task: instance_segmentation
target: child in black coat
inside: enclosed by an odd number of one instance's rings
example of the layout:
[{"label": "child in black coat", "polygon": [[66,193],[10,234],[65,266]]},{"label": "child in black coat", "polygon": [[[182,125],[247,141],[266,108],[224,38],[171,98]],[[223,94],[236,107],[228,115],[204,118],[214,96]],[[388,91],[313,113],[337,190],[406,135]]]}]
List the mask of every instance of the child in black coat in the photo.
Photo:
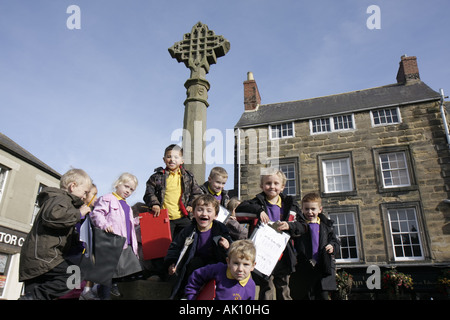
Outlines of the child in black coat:
[{"label": "child in black coat", "polygon": [[168,252],[164,260],[164,264],[170,276],[176,274],[176,279],[170,299],[183,298],[184,287],[190,274],[196,269],[206,265],[221,262],[226,263],[227,251],[232,241],[228,231],[225,225],[215,219],[219,211],[219,202],[212,195],[206,194],[200,196],[193,201],[193,216],[192,223],[181,231],[169,247]]},{"label": "child in black coat", "polygon": [[19,281],[25,283],[25,295],[19,298],[23,300],[52,300],[63,296],[70,291],[66,284],[70,274],[66,269],[73,264],[68,258],[74,248],[79,246],[79,236],[76,230],[76,226],[86,214],[92,210],[83,202],[91,188],[92,180],[84,170],[78,169],[71,169],[62,176],[60,182],[60,188],[47,187],[37,196],[40,209],[21,249],[19,268]]},{"label": "child in black coat", "polygon": [[302,211],[309,227],[309,232],[303,236],[295,240],[295,246],[298,256],[297,275],[303,287],[303,291],[306,295],[300,298],[312,300],[329,300],[328,291],[336,290],[335,267],[335,255],[339,253],[340,249],[340,243],[333,229],[333,221],[327,218],[322,212],[321,197],[316,193],[309,193],[304,196],[302,200]]},{"label": "child in black coat", "polygon": [[[293,237],[297,237],[306,232],[307,228],[306,223],[303,218],[299,207],[293,197],[282,194],[286,181],[286,177],[281,170],[270,169],[261,176],[261,186],[262,192],[251,200],[244,201],[236,208],[236,212],[244,212],[257,214],[258,223],[279,222],[278,230],[288,232]],[[259,300],[273,300],[275,294],[277,300],[292,300],[290,295],[289,282],[290,275],[295,271],[296,257],[292,241],[289,241],[281,257],[268,280],[255,273],[255,280],[260,286]]]}]

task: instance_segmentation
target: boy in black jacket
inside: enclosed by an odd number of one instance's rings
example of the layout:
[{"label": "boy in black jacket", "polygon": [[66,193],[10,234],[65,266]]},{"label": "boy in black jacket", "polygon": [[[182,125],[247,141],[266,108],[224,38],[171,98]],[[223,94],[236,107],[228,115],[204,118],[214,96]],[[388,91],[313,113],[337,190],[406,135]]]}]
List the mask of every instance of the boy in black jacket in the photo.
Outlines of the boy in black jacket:
[{"label": "boy in black jacket", "polygon": [[219,201],[220,205],[226,208],[230,199],[229,195],[227,190],[224,190],[224,188],[228,178],[228,173],[224,168],[220,167],[215,167],[211,169],[207,182],[206,181],[203,185],[199,186],[203,193],[212,195]]},{"label": "boy in black jacket", "polygon": [[335,255],[338,255],[340,250],[340,243],[333,229],[333,221],[327,218],[322,212],[321,197],[316,193],[307,193],[302,200],[302,212],[308,224],[308,228],[309,232],[303,236],[295,240],[295,246],[298,256],[297,276],[302,284],[304,296],[299,298],[313,300],[329,300],[328,291],[336,290],[335,267]]},{"label": "boy in black jacket", "polygon": [[[261,175],[261,185],[262,192],[253,199],[244,201],[236,208],[236,212],[244,212],[257,214],[258,224],[279,221],[279,226],[278,230],[288,232],[293,237],[298,237],[306,232],[307,227],[298,205],[295,201],[293,197],[282,194],[286,181],[286,177],[282,171],[269,168],[265,173]],[[255,273],[255,280],[260,286],[259,300],[273,300],[274,294],[277,300],[292,300],[290,295],[289,282],[290,275],[295,271],[296,257],[292,241],[289,241],[281,257],[268,280],[264,279]]]},{"label": "boy in black jacket", "polygon": [[201,195],[202,192],[195,179],[194,175],[183,167],[184,161],[182,148],[174,143],[165,148],[163,160],[166,166],[165,168],[160,167],[155,169],[155,173],[151,175],[146,184],[146,190],[143,199],[146,205],[158,216],[162,208],[168,209],[172,239],[176,237],[177,233],[190,224],[190,215],[192,211],[192,204],[196,196]]},{"label": "boy in black jacket", "polygon": [[[165,148],[163,160],[165,164],[165,168],[159,167],[155,169],[155,173],[150,176],[146,183],[146,190],[143,199],[145,203],[154,213],[155,217],[159,216],[161,209],[167,209],[170,223],[170,230],[173,241],[179,232],[191,224],[192,204],[196,196],[202,195],[202,191],[198,185],[193,174],[183,167],[184,161],[182,148],[174,143]],[[163,267],[163,258],[151,259],[152,269],[152,279],[155,280],[161,279],[166,281],[167,275]]]},{"label": "boy in black jacket", "polygon": [[220,262],[226,263],[227,252],[232,240],[225,225],[215,219],[219,211],[219,202],[211,195],[205,194],[198,197],[194,200],[193,207],[193,218],[191,224],[183,229],[171,243],[164,261],[164,265],[167,269],[169,275],[176,275],[175,283],[172,292],[171,299],[175,299],[182,298],[184,294],[184,288],[191,273],[196,269],[209,264],[214,264]]},{"label": "boy in black jacket", "polygon": [[60,182],[60,188],[47,187],[37,196],[40,209],[21,249],[19,269],[19,281],[25,283],[25,295],[19,299],[24,300],[52,300],[62,296],[71,290],[67,286],[66,282],[71,274],[67,272],[67,268],[72,264],[68,258],[72,248],[79,245],[79,236],[75,229],[76,225],[91,209],[83,203],[91,188],[92,181],[88,174],[80,169],[71,169],[62,176]]}]

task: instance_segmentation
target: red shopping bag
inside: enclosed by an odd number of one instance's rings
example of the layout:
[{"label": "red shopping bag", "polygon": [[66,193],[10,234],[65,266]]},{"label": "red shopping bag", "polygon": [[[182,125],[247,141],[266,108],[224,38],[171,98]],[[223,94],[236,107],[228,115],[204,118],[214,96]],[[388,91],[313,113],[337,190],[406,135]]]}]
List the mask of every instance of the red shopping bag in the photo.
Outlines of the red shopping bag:
[{"label": "red shopping bag", "polygon": [[144,260],[148,260],[165,257],[172,239],[170,229],[170,224],[167,209],[161,209],[159,216],[155,217],[154,212],[146,212],[138,214],[140,217],[141,236]]}]

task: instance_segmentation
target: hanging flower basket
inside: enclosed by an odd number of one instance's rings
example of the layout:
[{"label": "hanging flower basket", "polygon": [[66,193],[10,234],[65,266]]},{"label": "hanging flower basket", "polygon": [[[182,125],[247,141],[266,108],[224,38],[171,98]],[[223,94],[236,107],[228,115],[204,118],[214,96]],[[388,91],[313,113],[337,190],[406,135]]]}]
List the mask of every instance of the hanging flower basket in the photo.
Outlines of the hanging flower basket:
[{"label": "hanging flower basket", "polygon": [[390,299],[398,299],[408,297],[411,295],[413,288],[413,281],[411,275],[409,275],[399,272],[394,268],[384,272],[382,279],[382,289],[389,294]]},{"label": "hanging flower basket", "polygon": [[440,291],[450,297],[450,269],[445,269],[440,273],[442,274],[438,277],[437,282]]},{"label": "hanging flower basket", "polygon": [[336,281],[338,298],[342,300],[348,300],[348,297],[351,291],[352,286],[353,282],[353,276],[343,270],[341,271],[336,273]]}]

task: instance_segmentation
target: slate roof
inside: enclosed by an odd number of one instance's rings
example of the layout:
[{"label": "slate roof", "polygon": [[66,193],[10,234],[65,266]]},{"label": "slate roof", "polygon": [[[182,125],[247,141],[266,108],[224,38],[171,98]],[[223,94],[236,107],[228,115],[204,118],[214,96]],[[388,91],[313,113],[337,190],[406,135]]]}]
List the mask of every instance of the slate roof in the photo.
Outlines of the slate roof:
[{"label": "slate roof", "polygon": [[272,124],[290,121],[295,121],[340,114],[357,112],[379,108],[398,106],[415,103],[438,100],[440,99],[440,94],[429,87],[421,81],[415,83],[406,85],[402,84],[393,84],[380,87],[315,98],[302,100],[261,105],[254,111],[247,111],[243,113],[240,119],[234,127],[241,128]]},{"label": "slate roof", "polygon": [[8,137],[0,132],[0,149],[4,150],[9,153],[18,158],[51,175],[58,179],[62,176],[56,171],[37,158]]}]

